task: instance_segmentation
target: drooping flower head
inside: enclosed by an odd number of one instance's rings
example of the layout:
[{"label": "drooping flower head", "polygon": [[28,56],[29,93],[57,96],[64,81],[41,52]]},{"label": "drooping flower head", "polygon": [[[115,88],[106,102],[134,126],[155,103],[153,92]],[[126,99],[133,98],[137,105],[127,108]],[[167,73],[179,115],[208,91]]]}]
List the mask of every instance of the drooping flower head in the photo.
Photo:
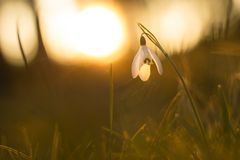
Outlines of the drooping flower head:
[{"label": "drooping flower head", "polygon": [[156,65],[158,72],[161,75],[163,72],[162,66],[161,62],[159,58],[156,54],[156,53],[151,50],[151,49],[146,46],[146,41],[144,37],[142,35],[140,38],[140,47],[138,51],[133,60],[132,65],[132,77],[135,78],[138,76],[139,76],[142,81],[146,81],[149,79],[151,71],[151,65],[154,64]]}]

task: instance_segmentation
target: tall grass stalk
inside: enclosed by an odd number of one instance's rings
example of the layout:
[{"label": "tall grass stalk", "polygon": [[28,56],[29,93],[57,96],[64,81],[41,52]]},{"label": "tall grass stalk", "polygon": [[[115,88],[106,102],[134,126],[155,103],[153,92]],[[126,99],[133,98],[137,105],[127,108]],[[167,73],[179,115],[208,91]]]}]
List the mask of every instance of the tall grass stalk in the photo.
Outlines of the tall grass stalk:
[{"label": "tall grass stalk", "polygon": [[28,68],[28,63],[26,55],[24,51],[23,46],[21,40],[19,29],[19,23],[17,22],[16,28],[17,34],[17,38],[19,45],[21,56],[22,56],[25,67]]},{"label": "tall grass stalk", "polygon": [[114,95],[113,91],[114,92],[113,76],[113,74],[112,63],[111,65],[110,63],[110,71],[109,69],[110,75],[109,90],[109,96],[110,94],[109,101],[109,122],[111,133],[113,129],[113,106],[114,108],[113,104],[114,106],[113,102],[114,103],[113,99]]},{"label": "tall grass stalk", "polygon": [[150,31],[144,26],[140,23],[138,23],[138,25],[142,31],[143,32],[142,34],[147,36],[150,41],[161,51],[168,61],[176,73],[180,80],[182,84],[188,98],[190,103],[195,117],[201,133],[203,137],[205,142],[207,142],[206,137],[205,130],[202,121],[201,121],[199,113],[193,99],[191,94],[185,82],[183,77],[179,71],[175,63],[171,58],[169,55],[163,48],[157,39],[153,34],[151,31]]},{"label": "tall grass stalk", "polygon": [[111,62],[109,72],[110,76],[109,87],[109,122],[110,134],[109,149],[109,160],[113,159],[112,158],[112,142],[113,126],[113,117],[114,101],[114,91],[113,76],[113,69],[112,64]]}]

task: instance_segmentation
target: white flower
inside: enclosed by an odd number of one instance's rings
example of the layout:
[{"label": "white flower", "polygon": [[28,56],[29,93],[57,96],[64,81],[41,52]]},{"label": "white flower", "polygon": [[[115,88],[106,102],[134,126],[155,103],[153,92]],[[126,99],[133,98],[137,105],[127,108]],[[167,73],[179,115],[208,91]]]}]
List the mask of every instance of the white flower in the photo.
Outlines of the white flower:
[{"label": "white flower", "polygon": [[162,66],[161,62],[159,58],[151,49],[146,46],[146,41],[144,37],[142,36],[141,35],[140,41],[140,45],[141,45],[137,53],[134,58],[133,62],[132,63],[132,77],[135,78],[139,75],[139,76],[142,81],[146,81],[149,79],[150,75],[150,69],[151,65],[155,63],[156,66],[159,74],[161,75],[163,72]]}]

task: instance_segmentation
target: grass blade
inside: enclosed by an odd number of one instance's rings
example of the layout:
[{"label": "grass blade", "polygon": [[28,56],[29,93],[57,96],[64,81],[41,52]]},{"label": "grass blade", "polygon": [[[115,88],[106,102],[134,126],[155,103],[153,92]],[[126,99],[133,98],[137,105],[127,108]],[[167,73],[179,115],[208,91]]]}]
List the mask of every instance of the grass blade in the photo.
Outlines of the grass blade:
[{"label": "grass blade", "polygon": [[26,55],[24,51],[23,46],[21,40],[19,29],[19,25],[17,21],[16,29],[17,33],[17,38],[20,49],[20,52],[22,56],[24,63],[25,67],[28,68],[28,63]]},{"label": "grass blade", "polygon": [[113,73],[112,64],[110,64],[110,68],[109,71],[110,75],[109,88],[109,121],[110,129],[111,133],[110,131],[109,147],[109,160],[113,159],[112,158],[112,140],[113,124],[113,115],[114,99],[114,90],[113,77]]},{"label": "grass blade", "polygon": [[233,135],[234,137],[234,132],[232,126],[231,120],[230,119],[229,108],[229,104],[228,104],[223,90],[221,85],[218,85],[218,91],[219,101],[221,109],[221,117],[223,128],[222,128],[225,135],[229,135],[229,133]]},{"label": "grass blade", "polygon": [[136,138],[138,134],[144,130],[146,126],[145,122],[135,133],[131,138],[131,142],[132,141]]},{"label": "grass blade", "polygon": [[8,151],[9,153],[18,156],[16,157],[20,157],[26,160],[31,160],[29,156],[24,153],[10,147],[4,145],[0,145],[0,149]]},{"label": "grass blade", "polygon": [[22,128],[22,132],[23,134],[26,147],[26,149],[28,152],[30,159],[33,159],[33,152],[32,145],[29,138],[26,128]]},{"label": "grass blade", "polygon": [[58,155],[59,147],[60,135],[57,124],[55,127],[53,138],[51,152],[51,156],[50,160],[58,160]]}]

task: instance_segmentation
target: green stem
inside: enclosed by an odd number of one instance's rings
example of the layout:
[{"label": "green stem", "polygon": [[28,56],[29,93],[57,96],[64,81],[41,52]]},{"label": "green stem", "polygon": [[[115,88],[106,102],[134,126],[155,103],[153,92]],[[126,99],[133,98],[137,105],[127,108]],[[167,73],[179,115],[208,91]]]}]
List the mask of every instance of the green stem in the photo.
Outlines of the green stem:
[{"label": "green stem", "polygon": [[[180,79],[181,82],[183,86],[187,96],[191,105],[193,112],[195,116],[200,129],[201,133],[204,137],[205,138],[206,138],[205,135],[204,127],[200,118],[200,116],[196,106],[194,102],[190,92],[185,82],[183,77],[178,70],[175,63],[173,61],[164,50],[160,50],[164,53],[165,56],[172,66]],[[161,48],[159,47],[158,47],[159,49]]]},{"label": "green stem", "polygon": [[113,92],[114,88],[113,87],[113,77],[112,64],[110,64],[110,85],[109,83],[110,93],[109,106],[109,110],[110,118],[109,116],[110,124],[109,122],[110,126],[110,129],[112,132],[113,128],[113,95],[114,97]]},{"label": "green stem", "polygon": [[179,78],[182,84],[188,98],[192,108],[194,114],[198,125],[201,133],[204,138],[205,142],[206,141],[206,137],[204,127],[202,121],[201,121],[199,113],[191,95],[191,94],[185,82],[183,77],[179,71],[176,65],[169,55],[163,48],[160,44],[157,39],[146,27],[139,23],[138,25],[145,35],[149,38],[152,43],[156,45],[156,46],[164,55],[169,62],[171,66],[172,66]]},{"label": "green stem", "polygon": [[113,125],[113,111],[114,103],[113,105],[114,101],[113,99],[114,95],[114,91],[113,78],[113,73],[112,64],[110,64],[110,71],[109,69],[110,74],[109,89],[109,95],[110,93],[109,102],[109,119],[110,131],[110,135],[109,150],[109,159],[111,160],[112,158],[112,141]]}]

